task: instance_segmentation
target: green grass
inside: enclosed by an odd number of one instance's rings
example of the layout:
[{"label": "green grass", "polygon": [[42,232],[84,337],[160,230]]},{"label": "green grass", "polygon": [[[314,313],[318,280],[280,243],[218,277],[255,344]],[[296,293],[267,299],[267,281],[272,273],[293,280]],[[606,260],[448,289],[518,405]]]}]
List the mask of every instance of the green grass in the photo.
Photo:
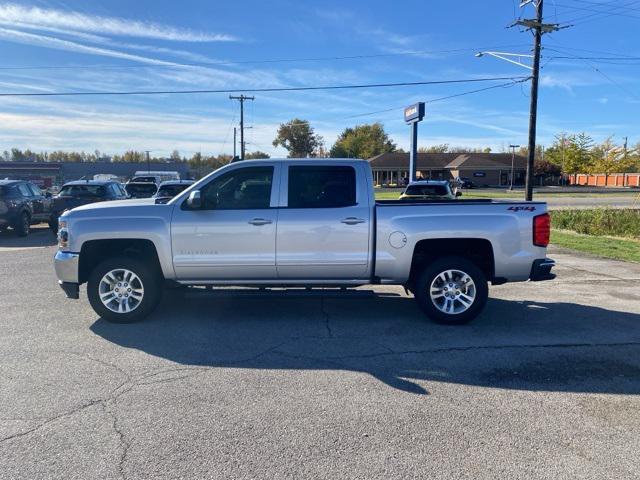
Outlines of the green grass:
[{"label": "green grass", "polygon": [[626,261],[640,262],[640,241],[600,236],[587,235],[566,231],[552,230],[551,239],[551,243],[557,246],[600,256],[610,258]]},{"label": "green grass", "polygon": [[619,209],[597,208],[595,209],[573,210],[560,210],[552,212],[552,223],[553,227],[563,230],[570,230],[578,233],[599,236],[612,236],[640,240],[640,210],[634,209]]}]

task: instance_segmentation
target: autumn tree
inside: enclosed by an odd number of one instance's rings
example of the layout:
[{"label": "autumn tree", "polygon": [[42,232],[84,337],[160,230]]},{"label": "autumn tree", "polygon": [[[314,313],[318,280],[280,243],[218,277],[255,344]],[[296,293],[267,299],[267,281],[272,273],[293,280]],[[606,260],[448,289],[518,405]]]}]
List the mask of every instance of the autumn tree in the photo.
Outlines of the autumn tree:
[{"label": "autumn tree", "polygon": [[419,147],[418,149],[418,153],[447,153],[449,150],[449,144],[443,143],[445,144],[440,144],[424,147]]},{"label": "autumn tree", "polygon": [[284,147],[288,152],[288,158],[302,158],[318,156],[319,150],[323,145],[323,138],[315,132],[308,121],[295,118],[288,122],[280,125],[276,137],[272,143],[274,147]]},{"label": "autumn tree", "polygon": [[257,150],[258,151],[247,153],[245,155],[245,159],[266,159],[270,158],[270,155],[264,152]]},{"label": "autumn tree", "polygon": [[366,159],[381,154],[395,151],[396,146],[389,137],[381,123],[377,122],[372,124],[358,125],[352,128],[346,128],[340,135],[330,150],[330,156],[340,158],[361,158]]}]

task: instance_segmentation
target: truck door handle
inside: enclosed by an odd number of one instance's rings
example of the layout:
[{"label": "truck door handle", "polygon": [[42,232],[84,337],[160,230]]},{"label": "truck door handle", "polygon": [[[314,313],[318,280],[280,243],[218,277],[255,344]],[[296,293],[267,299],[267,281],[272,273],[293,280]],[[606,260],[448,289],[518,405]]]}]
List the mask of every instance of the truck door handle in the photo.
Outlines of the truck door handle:
[{"label": "truck door handle", "polygon": [[256,226],[260,226],[273,223],[272,222],[272,220],[261,218],[255,218],[251,220],[248,223]]},{"label": "truck door handle", "polygon": [[365,221],[365,220],[361,218],[352,217],[348,217],[343,219],[340,222],[349,225],[354,225],[362,223],[366,222]]}]

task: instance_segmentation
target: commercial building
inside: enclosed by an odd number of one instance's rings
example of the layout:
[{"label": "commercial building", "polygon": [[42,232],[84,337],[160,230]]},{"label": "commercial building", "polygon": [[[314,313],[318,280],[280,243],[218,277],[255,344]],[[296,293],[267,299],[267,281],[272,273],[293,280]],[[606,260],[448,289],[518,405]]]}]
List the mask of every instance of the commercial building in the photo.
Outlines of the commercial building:
[{"label": "commercial building", "polygon": [[[466,177],[472,180],[477,186],[494,186],[509,185],[511,176],[512,155],[508,153],[417,153],[417,176],[426,179],[452,180],[457,177]],[[392,152],[381,154],[369,159],[369,163],[372,169],[375,184],[383,186],[403,184],[409,176],[409,153]],[[514,161],[514,185],[523,185],[525,180],[527,158],[516,155]]]}]

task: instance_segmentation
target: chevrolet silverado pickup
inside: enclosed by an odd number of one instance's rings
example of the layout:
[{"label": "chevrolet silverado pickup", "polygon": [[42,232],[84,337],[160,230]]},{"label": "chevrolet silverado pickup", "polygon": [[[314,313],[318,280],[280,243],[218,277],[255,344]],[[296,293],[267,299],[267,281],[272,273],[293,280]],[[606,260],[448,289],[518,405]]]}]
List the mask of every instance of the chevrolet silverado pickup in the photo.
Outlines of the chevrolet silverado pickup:
[{"label": "chevrolet silverado pickup", "polygon": [[60,285],[69,298],[79,298],[79,286],[85,282],[88,299],[97,314],[108,321],[126,323],[146,317],[156,307],[167,284],[192,286],[309,287],[354,287],[369,284],[398,284],[413,294],[422,311],[434,321],[449,324],[467,323],[482,311],[488,295],[488,284],[552,279],[554,262],[545,256],[551,227],[545,203],[483,200],[403,201],[375,201],[371,169],[366,161],[349,159],[270,159],[232,163],[216,170],[166,203],[156,203],[154,199],[123,200],[86,205],[68,211],[60,217],[59,246],[54,262]]}]

